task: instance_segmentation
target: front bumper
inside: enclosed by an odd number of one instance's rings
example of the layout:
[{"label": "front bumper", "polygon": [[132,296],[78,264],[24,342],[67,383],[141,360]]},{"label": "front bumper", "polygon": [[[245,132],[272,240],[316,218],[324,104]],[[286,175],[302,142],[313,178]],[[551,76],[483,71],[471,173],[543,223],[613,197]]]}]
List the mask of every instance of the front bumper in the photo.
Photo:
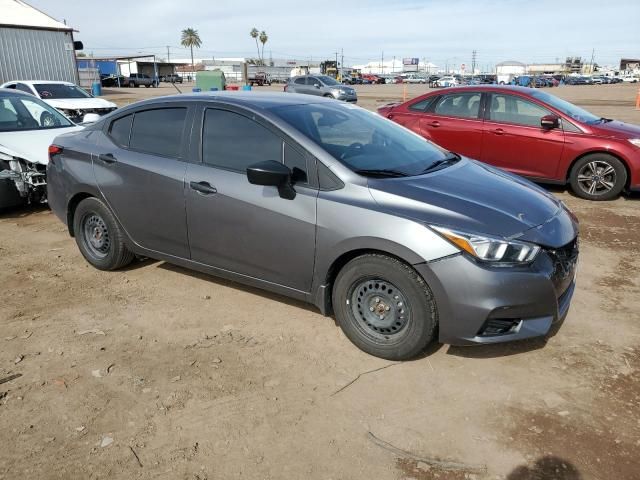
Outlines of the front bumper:
[{"label": "front bumper", "polygon": [[340,94],[336,96],[333,97],[338,100],[352,103],[356,103],[357,101],[357,95],[355,94]]},{"label": "front bumper", "polygon": [[568,311],[575,288],[575,276],[577,261],[577,244],[575,241],[560,249],[542,251],[531,265],[524,267],[487,267],[462,254],[414,266],[430,286],[435,298],[439,319],[439,342],[455,345],[486,344],[511,341],[546,335],[554,323],[563,320]]}]

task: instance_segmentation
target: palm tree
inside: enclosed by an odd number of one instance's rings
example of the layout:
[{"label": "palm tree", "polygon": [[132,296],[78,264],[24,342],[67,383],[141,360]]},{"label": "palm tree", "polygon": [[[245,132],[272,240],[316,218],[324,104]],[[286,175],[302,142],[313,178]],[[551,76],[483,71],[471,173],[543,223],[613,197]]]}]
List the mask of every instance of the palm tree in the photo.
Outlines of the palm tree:
[{"label": "palm tree", "polygon": [[255,40],[256,46],[258,53],[258,59],[260,59],[260,50],[258,44],[259,31],[254,26],[250,32],[250,36]]},{"label": "palm tree", "polygon": [[262,64],[265,65],[264,58],[264,46],[267,41],[268,41],[268,36],[267,34],[264,30],[260,32],[259,39],[262,44]]},{"label": "palm tree", "polygon": [[202,43],[197,30],[191,28],[187,28],[181,31],[181,45],[185,47],[189,47],[191,52],[192,71],[195,71],[193,52],[193,47],[200,48]]}]

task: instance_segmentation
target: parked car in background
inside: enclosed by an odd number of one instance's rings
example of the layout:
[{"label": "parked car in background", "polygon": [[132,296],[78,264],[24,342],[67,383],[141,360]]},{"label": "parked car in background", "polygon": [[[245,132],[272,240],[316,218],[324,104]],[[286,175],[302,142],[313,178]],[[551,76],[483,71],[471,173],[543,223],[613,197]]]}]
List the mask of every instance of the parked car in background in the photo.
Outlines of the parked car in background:
[{"label": "parked car in background", "polygon": [[154,258],[268,290],[316,305],[324,315],[332,313],[347,337],[366,353],[393,360],[407,360],[421,353],[433,340],[456,344],[489,344],[545,335],[568,311],[575,286],[574,280],[578,254],[578,222],[560,201],[527,180],[451,153],[365,109],[335,101],[301,95],[251,92],[221,93],[160,97],[129,106],[88,128],[86,134],[65,134],[55,139],[48,168],[50,206],[57,217],[66,224],[86,262],[103,271],[125,267],[137,255]]},{"label": "parked car in background", "polygon": [[348,86],[341,84],[331,77],[323,75],[308,75],[306,76],[299,76],[290,78],[288,83],[284,86],[284,91],[290,93],[296,93],[328,97],[347,102],[357,102],[357,95],[355,90]]},{"label": "parked car in background", "polygon": [[426,77],[418,75],[419,74],[410,74],[405,77],[405,83],[416,84],[425,84],[428,82],[427,81]]},{"label": "parked car in background", "polygon": [[121,75],[108,75],[104,74],[106,75],[101,75],[101,85],[104,87],[128,87],[128,79]]},{"label": "parked car in background", "polygon": [[46,202],[46,166],[48,162],[48,147],[57,135],[82,129],[82,127],[75,125],[57,110],[34,95],[17,90],[0,88],[0,209],[27,203]]},{"label": "parked car in background", "polygon": [[435,87],[450,87],[459,85],[459,82],[455,77],[451,76],[443,76],[434,82]]},{"label": "parked car in background", "polygon": [[632,75],[625,75],[620,77],[623,82],[632,83],[638,83],[640,80],[640,79],[638,76]]},{"label": "parked car in background", "polygon": [[146,88],[153,87],[158,87],[158,80],[153,78],[146,74],[139,73],[135,73],[128,76],[128,87],[136,87],[145,86]]},{"label": "parked car in background", "polygon": [[249,75],[249,83],[251,86],[258,85],[258,86],[271,85],[271,82],[267,73],[265,72],[256,72]]},{"label": "parked car in background", "polygon": [[159,81],[161,82],[172,83],[178,83],[183,84],[183,77],[177,74],[169,74],[164,76],[159,77]]},{"label": "parked car in background", "polygon": [[0,88],[6,88],[20,91],[34,95],[61,112],[70,119],[73,123],[80,123],[84,121],[85,115],[91,114],[104,115],[113,111],[117,108],[116,104],[103,99],[94,97],[83,89],[73,83],[60,81],[46,81],[13,81],[0,85]]},{"label": "parked car in background", "polygon": [[578,196],[592,200],[607,200],[615,198],[625,189],[640,190],[640,127],[600,117],[541,90],[507,86],[476,86],[431,92],[404,103],[384,106],[378,110],[380,114],[397,122],[447,149],[538,181],[569,185]]}]

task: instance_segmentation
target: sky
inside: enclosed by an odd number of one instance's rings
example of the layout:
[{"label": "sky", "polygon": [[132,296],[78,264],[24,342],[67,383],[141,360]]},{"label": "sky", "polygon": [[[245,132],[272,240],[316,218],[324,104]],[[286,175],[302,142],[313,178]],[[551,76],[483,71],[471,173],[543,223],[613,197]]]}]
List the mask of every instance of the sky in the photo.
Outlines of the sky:
[{"label": "sky", "polygon": [[255,41],[248,35],[252,27],[267,31],[269,38],[265,48],[265,57],[315,60],[335,58],[335,52],[344,51],[345,66],[392,58],[417,57],[441,66],[471,64],[472,51],[476,50],[477,66],[483,70],[503,60],[516,60],[526,63],[551,63],[569,56],[580,56],[589,63],[593,54],[596,64],[617,65],[621,57],[640,58],[640,0],[369,0],[234,0],[139,0],[133,1],[111,0],[25,0],[30,4],[79,31],[74,39],[83,41],[86,52],[98,56],[114,54],[155,54],[166,58],[169,45],[171,58],[188,58],[188,51],[180,46],[180,31],[188,27],[197,29],[203,46],[193,55],[197,58],[257,56]]}]

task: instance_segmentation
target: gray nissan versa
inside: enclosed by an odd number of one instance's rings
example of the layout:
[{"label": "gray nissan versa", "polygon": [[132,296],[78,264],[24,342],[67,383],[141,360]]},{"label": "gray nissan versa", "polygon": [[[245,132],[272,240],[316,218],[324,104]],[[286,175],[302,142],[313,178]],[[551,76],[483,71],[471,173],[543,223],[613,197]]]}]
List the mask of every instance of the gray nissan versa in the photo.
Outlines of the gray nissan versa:
[{"label": "gray nissan versa", "polygon": [[49,150],[48,195],[51,208],[68,227],[85,259],[98,269],[113,270],[129,264],[136,255],[154,258],[272,291],[316,305],[324,315],[333,313],[347,337],[365,352],[388,359],[408,359],[420,353],[433,339],[452,344],[487,344],[544,335],[566,315],[573,293],[578,250],[578,226],[575,218],[562,203],[529,181],[442,149],[401,126],[354,105],[306,95],[246,92],[213,93],[155,98],[122,108],[80,131],[58,136]]}]

